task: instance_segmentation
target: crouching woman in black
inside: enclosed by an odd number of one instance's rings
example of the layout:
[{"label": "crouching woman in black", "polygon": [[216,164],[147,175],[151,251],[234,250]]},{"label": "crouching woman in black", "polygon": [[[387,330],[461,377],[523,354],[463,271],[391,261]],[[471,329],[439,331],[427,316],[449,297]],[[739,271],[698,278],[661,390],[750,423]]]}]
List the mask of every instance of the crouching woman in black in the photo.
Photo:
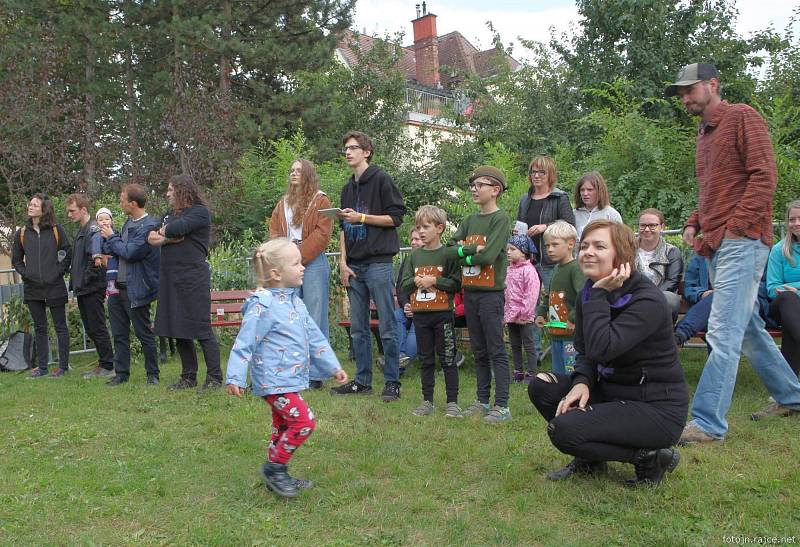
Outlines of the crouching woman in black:
[{"label": "crouching woman in black", "polygon": [[570,376],[540,372],[529,386],[529,396],[540,414],[548,421],[547,432],[555,447],[574,458],[565,468],[548,474],[550,480],[564,479],[575,473],[596,473],[605,471],[607,460],[634,464],[636,476],[629,484],[655,485],[679,463],[679,453],[670,447],[678,441],[687,417],[688,394],[672,333],[671,312],[660,290],[635,269],[636,247],[633,232],[626,226],[605,220],[598,220],[587,225],[582,234],[578,262],[588,281],[577,301],[575,339],[577,355],[575,370]]}]

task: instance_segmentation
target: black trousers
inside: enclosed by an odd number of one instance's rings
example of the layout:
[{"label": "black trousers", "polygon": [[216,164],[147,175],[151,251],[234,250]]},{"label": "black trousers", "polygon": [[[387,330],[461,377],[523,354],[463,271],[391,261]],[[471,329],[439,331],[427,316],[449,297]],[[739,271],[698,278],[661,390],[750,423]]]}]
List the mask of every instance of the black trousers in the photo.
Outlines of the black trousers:
[{"label": "black trousers", "polygon": [[108,311],[114,343],[114,368],[117,375],[127,378],[130,374],[130,331],[131,323],[137,337],[141,344],[145,362],[146,375],[158,377],[159,373],[155,337],[151,329],[150,316],[150,306],[146,305],[135,308],[130,308],[130,301],[125,288],[118,287],[119,293],[108,298]]},{"label": "black trousers", "polygon": [[100,367],[109,370],[114,370],[113,360],[114,356],[110,337],[106,324],[105,295],[105,289],[86,294],[77,296],[77,301],[81,319],[87,334],[94,344],[98,355]]},{"label": "black trousers", "polygon": [[[222,383],[222,376],[220,364],[220,353],[218,343],[213,331],[210,338],[203,339],[198,341],[201,347],[206,365],[207,373],[207,380],[212,379]],[[182,369],[181,378],[191,379],[196,381],[198,369],[198,364],[196,352],[193,339],[182,339],[178,338],[176,341],[177,350],[181,360]]]},{"label": "black trousers", "polygon": [[[685,424],[688,408],[688,395],[684,384],[647,383],[633,386],[624,386],[605,383],[597,389],[597,397],[591,398],[585,411],[573,410],[554,418],[559,401],[571,390],[572,381],[569,376],[551,373],[545,373],[552,382],[544,381],[537,375],[528,387],[529,397],[538,411],[548,422],[547,431],[553,445],[562,452],[587,461],[608,461],[631,462],[638,450],[666,448],[677,442]],[[654,402],[645,402],[643,398]]]},{"label": "black trousers", "polygon": [[477,398],[481,403],[488,404],[490,397],[492,370],[495,378],[495,406],[508,407],[510,378],[508,358],[504,342],[504,291],[470,291],[464,292],[465,315],[476,367],[477,389]]},{"label": "black trousers", "polygon": [[[33,320],[35,334],[34,341],[38,368],[48,370],[49,350],[47,316],[46,312],[47,307],[44,301],[26,301],[27,305]],[[65,304],[49,307],[57,337],[59,368],[67,370],[69,366],[69,350],[70,342],[66,316]]]},{"label": "black trousers", "polygon": [[413,318],[416,335],[418,353],[421,363],[421,378],[423,398],[427,401],[433,401],[435,382],[435,367],[437,354],[443,371],[447,402],[457,402],[459,389],[459,380],[458,369],[455,363],[455,337],[453,325],[453,314],[448,310],[438,312],[415,312]]},{"label": "black trousers", "polygon": [[[508,323],[509,341],[512,349],[512,353],[515,371],[523,372],[523,369],[532,374],[536,374],[538,367],[538,357],[535,345],[535,325],[532,323]],[[522,352],[524,347],[526,358],[524,363]]]},{"label": "black trousers", "polygon": [[781,324],[783,332],[780,351],[796,375],[800,372],[800,296],[793,292],[781,292],[769,305],[769,316]]}]

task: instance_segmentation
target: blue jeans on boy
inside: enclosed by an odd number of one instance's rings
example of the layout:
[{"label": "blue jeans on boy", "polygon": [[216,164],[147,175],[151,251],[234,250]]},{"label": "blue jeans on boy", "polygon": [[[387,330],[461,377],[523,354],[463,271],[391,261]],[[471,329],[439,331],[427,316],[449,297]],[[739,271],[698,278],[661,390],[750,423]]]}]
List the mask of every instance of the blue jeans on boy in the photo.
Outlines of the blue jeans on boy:
[{"label": "blue jeans on boy", "polygon": [[[540,264],[536,264],[535,268],[539,274],[541,285],[541,292],[546,293],[549,289],[550,278],[556,265],[544,266]],[[534,324],[534,331],[535,349],[538,357],[542,356],[542,342],[543,330]],[[539,298],[537,295],[537,304]],[[551,353],[552,351],[552,344],[551,346]]]},{"label": "blue jeans on boy", "polygon": [[392,262],[385,263],[355,264],[348,265],[356,276],[350,278],[349,296],[351,320],[351,335],[356,363],[356,382],[362,385],[372,386],[372,350],[369,303],[371,297],[377,308],[379,324],[379,331],[383,346],[385,362],[384,367],[384,377],[387,382],[399,382],[399,352],[394,326],[394,305],[392,293],[393,284],[392,275]]},{"label": "blue jeans on boy", "polygon": [[[325,338],[329,340],[329,320],[328,316],[329,296],[329,281],[331,269],[326,254],[322,253],[305,266],[304,278],[300,294],[312,320],[316,323]],[[310,371],[309,378],[313,381],[322,381],[328,378],[312,365]]]},{"label": "blue jeans on boy", "polygon": [[728,429],[726,415],[731,403],[741,352],[745,355],[767,390],[778,404],[800,410],[800,383],[766,330],[757,305],[757,291],[770,249],[759,240],[743,239],[724,239],[720,247],[708,261],[709,273],[714,294],[709,321],[707,339],[712,349],[697,386],[691,410],[692,424],[714,438],[723,439]]},{"label": "blue jeans on boy", "polygon": [[395,330],[399,353],[413,359],[417,356],[417,345],[415,328],[412,319],[406,316],[403,308],[397,308],[394,310],[395,324]]},{"label": "blue jeans on boy", "polygon": [[687,339],[691,338],[698,332],[707,330],[713,299],[713,294],[700,300],[688,310],[684,317],[676,326],[675,331]]},{"label": "blue jeans on boy", "polygon": [[551,339],[551,354],[552,372],[569,375],[574,370],[576,354],[574,346],[574,341],[570,339]]}]

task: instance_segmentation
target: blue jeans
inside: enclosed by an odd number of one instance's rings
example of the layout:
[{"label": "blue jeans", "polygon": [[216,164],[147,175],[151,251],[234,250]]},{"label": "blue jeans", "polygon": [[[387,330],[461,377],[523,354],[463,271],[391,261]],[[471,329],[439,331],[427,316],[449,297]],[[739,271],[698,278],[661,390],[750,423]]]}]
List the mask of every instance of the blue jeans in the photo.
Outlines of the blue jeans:
[{"label": "blue jeans", "polygon": [[412,319],[406,316],[402,308],[397,308],[394,310],[395,324],[395,330],[399,353],[405,355],[413,360],[417,355],[417,344],[415,328]]},{"label": "blue jeans", "polygon": [[574,347],[574,341],[569,339],[551,339],[551,344],[552,372],[569,375],[573,372],[576,359],[576,351]]},{"label": "blue jeans", "polygon": [[384,350],[384,376],[386,381],[399,382],[399,353],[394,327],[394,306],[392,292],[393,285],[392,274],[392,263],[372,263],[370,264],[349,264],[356,277],[351,277],[348,291],[351,318],[351,335],[356,363],[356,374],[355,381],[363,385],[372,386],[372,350],[369,303],[371,297],[377,308],[380,335]]},{"label": "blue jeans", "polygon": [[675,330],[682,335],[687,340],[692,337],[698,332],[707,330],[713,299],[713,292],[712,294],[700,300],[689,309],[682,320],[676,326]]},{"label": "blue jeans", "polygon": [[[311,318],[317,325],[325,338],[329,340],[329,320],[328,316],[329,302],[329,281],[331,269],[326,255],[323,252],[305,266],[304,279],[301,288],[301,296]],[[312,364],[309,376],[311,381],[321,381],[326,379],[325,375],[320,372]]]},{"label": "blue jeans", "polygon": [[741,352],[745,355],[767,390],[777,403],[800,410],[800,384],[776,345],[767,333],[757,305],[757,291],[770,249],[758,240],[744,239],[724,239],[720,247],[707,262],[714,293],[709,321],[707,338],[711,351],[696,389],[691,411],[692,423],[712,437],[723,438],[729,428],[725,417],[731,403]]},{"label": "blue jeans", "polygon": [[[536,264],[536,269],[540,276],[541,286],[541,292],[546,294],[549,290],[549,284],[555,265],[547,266],[543,266],[540,264]],[[543,330],[534,324],[534,334],[535,346],[537,357],[541,355],[542,351],[542,340]],[[537,306],[542,295],[536,295],[537,299]]]}]

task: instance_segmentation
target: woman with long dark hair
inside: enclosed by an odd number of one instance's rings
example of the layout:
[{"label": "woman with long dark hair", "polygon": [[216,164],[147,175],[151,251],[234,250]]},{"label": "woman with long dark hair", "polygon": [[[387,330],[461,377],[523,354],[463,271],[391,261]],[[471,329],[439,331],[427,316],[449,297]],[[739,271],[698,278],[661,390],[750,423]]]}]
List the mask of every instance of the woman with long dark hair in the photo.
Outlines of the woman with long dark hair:
[{"label": "woman with long dark hair", "polygon": [[[298,246],[305,271],[303,284],[300,288],[300,295],[311,317],[319,327],[325,338],[329,339],[329,322],[328,315],[330,266],[324,251],[330,241],[332,230],[332,218],[320,214],[318,210],[331,208],[330,200],[320,189],[319,178],[313,163],[304,159],[298,159],[293,162],[288,176],[289,182],[286,194],[282,197],[274,209],[269,222],[270,238],[286,237]],[[310,384],[312,388],[320,388],[325,375],[319,374],[312,368],[310,376]]]},{"label": "woman with long dark hair", "polygon": [[38,378],[48,375],[49,343],[46,310],[49,309],[57,336],[58,346],[59,368],[49,376],[61,378],[69,369],[69,335],[66,316],[68,293],[64,277],[70,266],[72,253],[68,236],[57,222],[52,201],[45,194],[35,194],[28,203],[26,225],[15,233],[12,250],[12,264],[23,280],[25,301],[34,322],[35,344],[38,366],[30,373],[30,378]]},{"label": "woman with long dark hair", "polygon": [[155,334],[164,337],[175,338],[182,367],[180,381],[168,387],[173,390],[196,387],[198,366],[194,340],[200,343],[206,364],[207,374],[202,389],[216,389],[222,386],[219,346],[210,324],[210,266],[208,261],[211,228],[210,211],[199,187],[189,174],[171,176],[167,191],[167,198],[171,209],[163,218],[159,229],[149,234],[148,241],[151,245],[162,246],[161,255],[158,300],[155,322]]}]

